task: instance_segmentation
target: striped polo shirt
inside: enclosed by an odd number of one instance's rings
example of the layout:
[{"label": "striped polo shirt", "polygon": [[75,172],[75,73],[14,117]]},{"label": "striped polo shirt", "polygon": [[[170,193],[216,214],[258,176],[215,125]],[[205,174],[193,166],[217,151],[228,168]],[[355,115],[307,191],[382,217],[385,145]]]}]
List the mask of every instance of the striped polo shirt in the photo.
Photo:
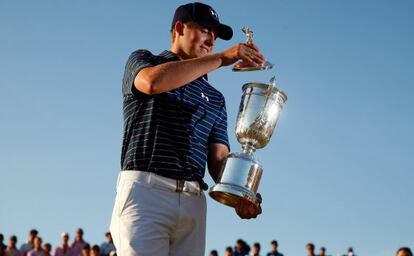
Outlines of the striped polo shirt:
[{"label": "striped polo shirt", "polygon": [[179,61],[178,56],[167,50],[156,56],[146,50],[137,50],[131,54],[126,64],[123,82],[123,105],[124,129],[121,162],[122,170],[136,170],[153,172],[166,177],[193,181],[200,180],[204,177],[209,143],[221,143],[229,147],[227,132],[227,113],[223,95],[209,84],[205,75],[179,88],[163,93],[155,95],[147,95],[138,91],[134,85],[134,79],[141,69],[172,61]]}]

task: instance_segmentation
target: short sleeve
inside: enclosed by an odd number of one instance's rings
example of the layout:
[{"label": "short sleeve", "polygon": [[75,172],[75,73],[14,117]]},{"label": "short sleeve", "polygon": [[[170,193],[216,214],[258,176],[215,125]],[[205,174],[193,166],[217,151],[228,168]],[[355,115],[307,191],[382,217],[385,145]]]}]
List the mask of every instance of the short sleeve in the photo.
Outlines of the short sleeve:
[{"label": "short sleeve", "polygon": [[230,146],[228,141],[227,126],[227,114],[225,102],[223,96],[222,101],[222,102],[218,116],[212,128],[209,138],[209,143],[218,143],[226,145],[230,152]]},{"label": "short sleeve", "polygon": [[153,54],[147,50],[137,50],[132,53],[129,57],[126,64],[125,69],[123,80],[123,86],[122,90],[124,95],[134,94],[134,90],[136,91],[134,87],[134,81],[136,76],[141,69],[148,67],[155,66],[154,58],[155,58]]}]

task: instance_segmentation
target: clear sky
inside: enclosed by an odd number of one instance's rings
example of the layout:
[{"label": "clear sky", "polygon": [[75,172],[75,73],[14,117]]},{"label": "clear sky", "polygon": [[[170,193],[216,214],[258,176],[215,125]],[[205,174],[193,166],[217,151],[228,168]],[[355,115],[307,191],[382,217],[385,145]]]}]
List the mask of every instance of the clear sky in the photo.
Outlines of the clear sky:
[{"label": "clear sky", "polygon": [[[235,73],[228,67],[210,73],[209,81],[226,96],[231,151],[241,151],[233,131],[240,101],[242,85],[247,82],[268,82],[271,76],[277,75],[278,87],[289,96],[281,118],[269,145],[254,154],[262,162],[264,170],[260,188],[264,201],[262,215],[255,220],[240,220],[232,209],[208,199],[207,250],[218,249],[222,255],[225,246],[232,245],[240,237],[249,243],[260,242],[267,253],[271,239],[277,239],[284,255],[305,255],[304,246],[308,241],[326,247],[329,254],[336,255],[344,252],[352,245],[358,255],[373,256],[393,255],[399,246],[414,247],[414,135],[414,88],[414,2],[409,0],[393,1],[372,0],[258,1],[204,1],[216,9],[222,22],[233,27],[235,36],[229,41],[217,41],[216,51],[220,51],[246,39],[240,28],[247,24],[254,32],[254,39],[263,53],[276,66],[271,71]],[[170,47],[169,29],[175,8],[187,1],[98,1],[64,0],[36,1],[0,0],[0,230],[7,238],[14,233],[22,244],[31,228],[37,228],[44,240],[57,246],[61,231],[68,231],[72,237],[77,226],[84,228],[86,240],[93,244],[102,242],[108,228],[114,199],[116,178],[120,168],[120,153],[122,134],[122,106],[121,83],[125,63],[129,54],[136,49],[145,48],[157,53]]]}]

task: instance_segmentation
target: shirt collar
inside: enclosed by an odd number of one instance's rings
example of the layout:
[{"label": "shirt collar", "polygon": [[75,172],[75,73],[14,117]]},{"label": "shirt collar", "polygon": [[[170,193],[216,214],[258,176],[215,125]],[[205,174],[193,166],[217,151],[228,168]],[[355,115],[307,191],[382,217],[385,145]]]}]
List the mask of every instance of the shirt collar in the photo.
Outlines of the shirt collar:
[{"label": "shirt collar", "polygon": [[[165,50],[159,55],[167,59],[168,60],[172,61],[176,61],[180,60],[179,56],[173,52],[172,52],[168,50]],[[205,75],[204,75],[197,79],[203,78],[207,81],[208,81],[208,77],[206,73]]]}]

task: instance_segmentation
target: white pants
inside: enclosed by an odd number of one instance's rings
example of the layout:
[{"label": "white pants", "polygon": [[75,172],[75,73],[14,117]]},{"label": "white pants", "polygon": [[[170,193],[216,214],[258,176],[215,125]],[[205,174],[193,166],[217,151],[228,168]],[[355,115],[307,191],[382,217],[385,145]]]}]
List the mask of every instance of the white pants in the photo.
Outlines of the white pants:
[{"label": "white pants", "polygon": [[115,202],[110,227],[110,231],[119,256],[204,256],[205,246],[206,212],[206,199],[202,190],[194,193],[194,188],[190,188],[197,182],[188,182],[190,189],[183,189],[191,192],[175,192],[177,181],[148,172],[132,171],[121,171],[118,180]]}]

